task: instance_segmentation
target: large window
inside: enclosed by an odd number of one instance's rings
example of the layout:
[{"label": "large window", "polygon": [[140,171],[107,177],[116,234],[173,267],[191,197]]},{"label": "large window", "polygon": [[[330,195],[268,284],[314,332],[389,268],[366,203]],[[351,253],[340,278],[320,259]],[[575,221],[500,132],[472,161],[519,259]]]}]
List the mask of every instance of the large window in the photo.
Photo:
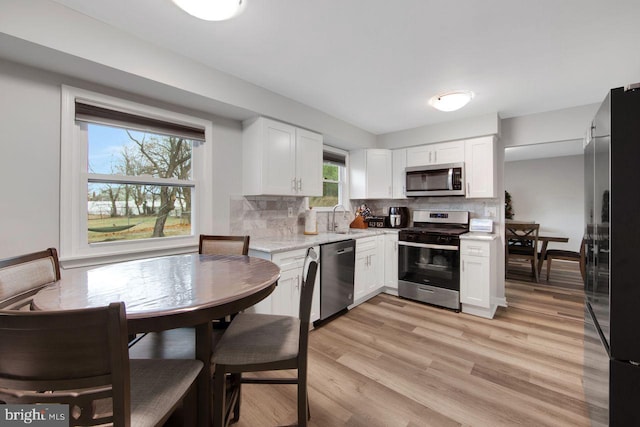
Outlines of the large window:
[{"label": "large window", "polygon": [[343,204],[346,199],[345,195],[346,181],[346,154],[340,150],[332,149],[326,149],[323,153],[323,197],[309,197],[309,206],[315,208],[323,209],[324,208],[331,208],[338,204]]},{"label": "large window", "polygon": [[74,260],[89,258],[89,263],[94,262],[93,257],[110,257],[128,254],[171,253],[197,244],[198,231],[209,216],[210,178],[204,164],[209,155],[211,125],[208,121],[63,86],[61,210],[61,259],[74,265]]}]

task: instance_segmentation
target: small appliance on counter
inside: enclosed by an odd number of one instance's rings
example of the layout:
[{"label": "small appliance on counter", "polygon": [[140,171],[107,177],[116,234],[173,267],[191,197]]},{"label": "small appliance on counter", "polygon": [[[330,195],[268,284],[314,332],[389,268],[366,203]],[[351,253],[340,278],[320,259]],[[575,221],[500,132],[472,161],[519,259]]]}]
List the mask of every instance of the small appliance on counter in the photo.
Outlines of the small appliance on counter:
[{"label": "small appliance on counter", "polygon": [[394,228],[407,228],[409,221],[409,211],[407,207],[389,207],[389,227]]},{"label": "small appliance on counter", "polygon": [[469,225],[469,232],[486,233],[493,233],[493,220],[488,218],[471,218]]},{"label": "small appliance on counter", "polygon": [[366,222],[369,228],[383,228],[387,227],[388,219],[388,217],[382,216],[372,216],[365,218],[365,222]]}]

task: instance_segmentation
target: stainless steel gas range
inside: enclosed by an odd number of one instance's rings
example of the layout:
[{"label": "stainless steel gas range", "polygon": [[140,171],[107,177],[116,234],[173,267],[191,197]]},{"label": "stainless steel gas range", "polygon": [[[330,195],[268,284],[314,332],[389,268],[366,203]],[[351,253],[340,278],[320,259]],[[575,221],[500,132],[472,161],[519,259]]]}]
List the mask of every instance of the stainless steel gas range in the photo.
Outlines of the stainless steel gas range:
[{"label": "stainless steel gas range", "polygon": [[467,232],[469,227],[469,212],[463,211],[437,211],[415,210],[413,214],[413,227],[401,230],[399,236],[398,270],[399,274],[398,291],[398,296],[460,311],[460,278],[459,274],[460,258],[460,235]]}]

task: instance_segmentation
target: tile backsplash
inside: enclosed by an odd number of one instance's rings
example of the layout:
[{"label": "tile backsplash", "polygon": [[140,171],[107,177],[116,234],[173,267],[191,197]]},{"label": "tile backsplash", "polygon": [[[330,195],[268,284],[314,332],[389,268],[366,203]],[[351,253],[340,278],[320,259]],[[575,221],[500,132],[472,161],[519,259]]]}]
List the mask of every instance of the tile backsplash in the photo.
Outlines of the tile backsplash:
[{"label": "tile backsplash", "polygon": [[[304,233],[305,199],[300,197],[264,196],[247,197],[237,196],[230,199],[230,234],[247,234],[256,238],[300,234]],[[365,202],[375,216],[386,216],[390,206],[407,206],[410,212],[416,209],[463,211],[469,211],[471,218],[484,217],[486,207],[495,207],[498,213],[502,208],[499,199],[469,199],[454,197],[426,197],[392,200],[351,200],[352,212],[337,211],[335,217],[338,228],[346,229],[354,218],[355,209]],[[332,212],[317,212],[318,232],[329,231]],[[292,212],[292,217],[288,217],[290,208]]]}]

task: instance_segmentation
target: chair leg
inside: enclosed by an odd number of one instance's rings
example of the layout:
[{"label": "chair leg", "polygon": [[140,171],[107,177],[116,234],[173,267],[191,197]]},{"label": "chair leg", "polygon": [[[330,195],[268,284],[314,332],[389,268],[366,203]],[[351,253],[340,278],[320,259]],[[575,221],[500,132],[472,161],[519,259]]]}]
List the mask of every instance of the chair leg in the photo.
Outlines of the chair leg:
[{"label": "chair leg", "polygon": [[539,282],[538,267],[537,263],[535,259],[532,259],[531,264],[534,275],[535,281],[537,283]]},{"label": "chair leg", "polygon": [[308,418],[310,418],[310,414],[308,402],[307,387],[307,379],[306,370],[302,369],[299,369],[298,376],[298,394],[297,398],[298,412],[298,427],[306,427]]},{"label": "chair leg", "polygon": [[550,257],[548,257],[546,261],[547,265],[546,267],[547,277],[547,283],[550,279],[550,273],[552,258]]},{"label": "chair leg", "polygon": [[195,427],[197,424],[197,389],[194,383],[183,400],[182,409],[182,421],[184,426],[188,426]]},{"label": "chair leg", "polygon": [[225,401],[226,397],[226,383],[225,378],[226,374],[224,368],[216,364],[215,369],[213,385],[214,389],[213,404],[213,427],[224,427],[226,423],[225,416],[225,412],[226,405]]},{"label": "chair leg", "polygon": [[242,389],[242,373],[232,374],[233,377],[232,382],[237,389],[237,396],[236,401],[234,406],[232,423],[238,422],[240,417],[240,408],[242,392],[241,387]]}]

